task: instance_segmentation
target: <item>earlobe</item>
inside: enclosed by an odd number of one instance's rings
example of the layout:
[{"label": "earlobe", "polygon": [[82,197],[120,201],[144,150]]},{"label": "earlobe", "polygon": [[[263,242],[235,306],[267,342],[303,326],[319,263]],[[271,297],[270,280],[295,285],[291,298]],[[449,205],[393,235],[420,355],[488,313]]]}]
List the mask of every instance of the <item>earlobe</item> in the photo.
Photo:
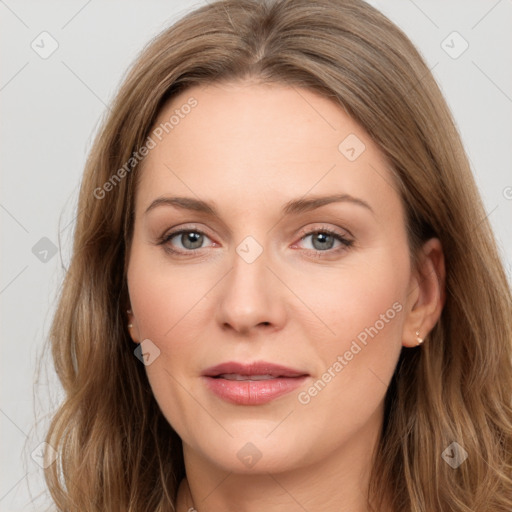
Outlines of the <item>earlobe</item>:
[{"label": "earlobe", "polygon": [[415,347],[422,343],[440,318],[445,301],[445,268],[444,257],[440,239],[432,238],[425,243],[421,250],[421,254],[415,275],[412,280],[409,296],[412,296],[411,303],[408,309],[409,313],[404,323],[403,338],[403,345],[407,347]]},{"label": "earlobe", "polygon": [[138,332],[138,329],[136,328],[135,321],[133,313],[131,309],[126,310],[128,317],[127,329],[130,336],[135,343],[139,342],[138,336],[137,338],[136,332]]}]

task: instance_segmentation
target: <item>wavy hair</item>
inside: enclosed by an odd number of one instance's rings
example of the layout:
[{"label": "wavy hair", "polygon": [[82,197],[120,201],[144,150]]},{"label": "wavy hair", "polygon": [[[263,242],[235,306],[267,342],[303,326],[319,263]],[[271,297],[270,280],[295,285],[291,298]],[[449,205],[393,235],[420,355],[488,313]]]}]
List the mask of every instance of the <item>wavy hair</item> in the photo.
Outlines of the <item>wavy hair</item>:
[{"label": "wavy hair", "polygon": [[[458,132],[446,103],[426,63],[405,34],[377,10],[360,0],[219,0],[190,12],[149,43],[129,70],[99,130],[87,160],[80,191],[71,260],[64,279],[49,337],[54,365],[66,396],[54,415],[45,440],[59,452],[58,461],[45,469],[46,482],[58,510],[69,512],[174,512],[178,485],[185,474],[181,440],[163,416],[153,395],[143,366],[133,354],[134,345],[126,329],[127,290],[126,267],[134,221],[133,209],[140,148],[144,147],[159,112],[170,98],[194,85],[249,79],[307,89],[332,100],[360,124],[389,160],[405,210],[412,259],[423,242],[433,235],[441,239],[446,263],[446,301],[440,319],[422,346],[402,351],[385,399],[385,417],[372,471],[367,503],[377,508],[384,489],[390,489],[394,512],[510,512],[512,505],[512,304],[510,286]],[[442,452],[455,441],[468,453],[468,459],[455,470],[443,460]]]}]

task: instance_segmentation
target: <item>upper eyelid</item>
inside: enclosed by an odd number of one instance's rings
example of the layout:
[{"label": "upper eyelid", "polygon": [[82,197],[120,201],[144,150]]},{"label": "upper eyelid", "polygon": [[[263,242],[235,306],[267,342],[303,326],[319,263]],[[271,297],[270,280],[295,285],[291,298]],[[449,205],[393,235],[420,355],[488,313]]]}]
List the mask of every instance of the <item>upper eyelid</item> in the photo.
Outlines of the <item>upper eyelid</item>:
[{"label": "upper eyelid", "polygon": [[317,228],[310,228],[306,230],[301,229],[300,231],[303,232],[303,236],[307,236],[313,233],[325,231],[331,233],[338,235],[345,238],[345,232],[350,238],[354,238],[352,234],[348,229],[339,227],[332,227],[323,225]]},{"label": "upper eyelid", "polygon": [[[307,228],[301,228],[299,231],[303,234],[300,236],[306,236],[314,233],[319,232],[325,231],[334,233],[343,236],[343,233],[337,232],[340,231],[347,233],[351,237],[353,237],[352,233],[347,229],[338,227],[332,227],[324,225],[319,227],[306,229]],[[182,227],[171,228],[168,233],[166,232],[159,238],[166,238],[174,236],[183,232],[197,232],[205,235],[211,238],[208,234],[206,230],[200,227],[194,225],[188,226],[186,225]]]},{"label": "upper eyelid", "polygon": [[196,232],[206,236],[211,239],[212,238],[204,229],[195,227],[190,227],[187,226],[183,227],[179,227],[175,229],[170,230],[160,237],[161,240],[168,240],[172,238],[185,232]]},{"label": "upper eyelid", "polygon": [[[350,237],[356,238],[351,231],[351,230],[344,226],[348,221],[350,224],[350,217],[347,219],[342,215],[338,217],[337,215],[333,217],[331,214],[327,214],[330,219],[325,219],[321,221],[316,221],[310,218],[303,226],[307,226],[312,224],[319,225],[324,229],[335,231],[340,230],[342,233],[336,233],[343,237],[345,233]],[[233,234],[230,228],[221,221],[220,224],[214,219],[214,225],[216,230],[220,231],[220,237],[226,237],[229,241]],[[215,233],[208,228],[206,228],[198,227],[198,224],[203,224],[204,220],[198,219],[196,220],[191,220],[190,223],[193,227],[193,229],[197,229],[211,238],[215,238],[217,235],[209,235],[208,231]],[[178,224],[168,230],[170,231],[176,228],[176,230],[187,229],[192,229],[187,225],[187,221],[182,224]],[[302,227],[297,230],[294,229],[295,232],[300,231],[304,231]],[[274,225],[269,231],[273,229],[277,225]],[[208,224],[212,219],[206,221]],[[202,213],[199,217],[203,217]],[[329,226],[324,225],[329,223]],[[182,227],[184,223],[185,227]]]}]

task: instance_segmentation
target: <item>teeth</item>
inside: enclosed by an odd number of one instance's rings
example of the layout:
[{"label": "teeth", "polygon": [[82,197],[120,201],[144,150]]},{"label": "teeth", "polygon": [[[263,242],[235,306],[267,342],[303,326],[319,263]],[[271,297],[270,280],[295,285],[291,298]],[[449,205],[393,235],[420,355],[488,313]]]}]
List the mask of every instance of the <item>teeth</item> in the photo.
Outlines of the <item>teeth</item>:
[{"label": "teeth", "polygon": [[247,375],[231,374],[223,374],[218,376],[218,378],[223,378],[227,380],[235,380],[239,381],[250,380],[256,381],[273,379],[277,378],[276,376],[268,375],[250,375],[252,376]]}]

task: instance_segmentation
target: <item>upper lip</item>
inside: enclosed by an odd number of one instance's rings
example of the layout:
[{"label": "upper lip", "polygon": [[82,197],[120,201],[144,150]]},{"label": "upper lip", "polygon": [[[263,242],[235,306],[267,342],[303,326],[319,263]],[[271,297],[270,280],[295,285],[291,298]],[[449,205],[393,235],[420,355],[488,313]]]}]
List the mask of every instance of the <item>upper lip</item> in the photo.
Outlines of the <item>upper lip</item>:
[{"label": "upper lip", "polygon": [[224,374],[236,374],[248,376],[255,375],[270,375],[276,377],[297,377],[307,375],[309,374],[303,371],[268,362],[262,361],[247,363],[232,362],[225,362],[208,368],[202,372],[202,376],[215,377]]}]

